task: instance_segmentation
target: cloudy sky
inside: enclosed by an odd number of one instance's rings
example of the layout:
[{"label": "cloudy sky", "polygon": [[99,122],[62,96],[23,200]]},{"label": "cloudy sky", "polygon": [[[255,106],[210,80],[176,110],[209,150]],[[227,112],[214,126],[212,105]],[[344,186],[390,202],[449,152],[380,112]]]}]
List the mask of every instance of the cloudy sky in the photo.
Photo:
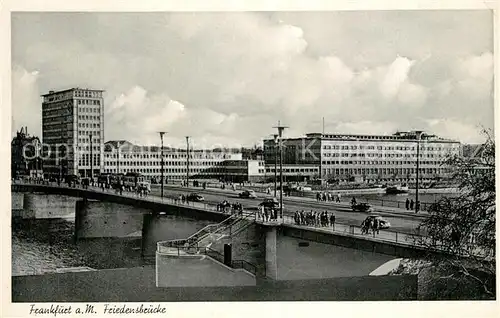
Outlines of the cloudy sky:
[{"label": "cloudy sky", "polygon": [[12,74],[13,132],[26,124],[30,132],[41,135],[41,108],[39,95],[52,90],[81,87],[105,90],[105,140],[124,139],[141,144],[159,144],[158,130],[168,131],[167,143],[174,145],[184,141],[184,135],[190,135],[195,144],[204,146],[223,145],[252,145],[273,133],[278,120],[290,127],[286,136],[299,136],[307,132],[321,132],[323,116],[326,132],[390,134],[398,130],[420,129],[466,142],[482,142],[481,127],[493,128],[493,18],[491,11],[385,11],[331,12],[147,13],[12,13]]}]

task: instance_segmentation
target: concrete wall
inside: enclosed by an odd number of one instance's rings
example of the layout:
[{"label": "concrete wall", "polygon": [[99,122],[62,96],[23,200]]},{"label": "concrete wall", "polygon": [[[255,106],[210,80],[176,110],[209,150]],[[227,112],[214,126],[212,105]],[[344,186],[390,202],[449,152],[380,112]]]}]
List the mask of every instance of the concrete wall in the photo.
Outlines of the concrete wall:
[{"label": "concrete wall", "polygon": [[343,235],[339,233],[327,233],[301,228],[291,225],[282,225],[283,235],[306,240],[322,243],[340,246],[377,253],[390,255],[405,258],[422,257],[428,252],[423,249],[393,242],[387,242],[371,240],[367,237],[365,238],[361,238],[347,235]]},{"label": "concrete wall", "polygon": [[74,211],[76,203],[76,198],[69,197],[61,195],[30,193],[12,193],[11,200],[12,217],[24,219],[43,219],[66,218],[70,218],[74,215]]},{"label": "concrete wall", "polygon": [[117,238],[134,237],[139,238],[142,236],[143,224],[143,211],[134,209],[120,209],[120,206],[108,204],[104,202],[87,200],[80,200],[76,202],[75,230],[77,239],[114,237]]},{"label": "concrete wall", "polygon": [[245,271],[232,269],[208,257],[201,255],[197,255],[173,256],[156,253],[156,287],[191,287],[236,286],[252,286],[256,285],[256,278]]}]

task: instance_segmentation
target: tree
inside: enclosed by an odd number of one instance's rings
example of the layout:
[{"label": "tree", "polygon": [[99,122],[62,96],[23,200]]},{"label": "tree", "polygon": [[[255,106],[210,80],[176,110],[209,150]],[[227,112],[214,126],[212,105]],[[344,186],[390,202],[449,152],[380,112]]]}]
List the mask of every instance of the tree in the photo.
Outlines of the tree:
[{"label": "tree", "polygon": [[494,297],[495,279],[495,211],[495,145],[490,133],[485,131],[487,139],[477,156],[472,157],[452,156],[448,157],[444,163],[447,167],[452,167],[453,175],[452,179],[457,182],[459,190],[457,197],[443,198],[436,203],[429,215],[420,225],[418,230],[426,236],[415,236],[415,243],[424,247],[430,252],[438,251],[441,253],[429,253],[430,259],[435,266],[446,268],[448,279],[462,280],[466,283],[480,286],[487,297]]}]

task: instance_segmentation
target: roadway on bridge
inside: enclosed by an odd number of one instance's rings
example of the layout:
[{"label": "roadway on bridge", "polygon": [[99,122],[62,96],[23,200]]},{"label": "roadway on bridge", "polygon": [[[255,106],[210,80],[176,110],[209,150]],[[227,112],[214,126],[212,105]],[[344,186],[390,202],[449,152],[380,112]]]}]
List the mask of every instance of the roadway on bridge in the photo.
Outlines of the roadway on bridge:
[{"label": "roadway on bridge", "polygon": [[[337,222],[352,225],[360,225],[363,220],[369,215],[369,213],[359,212],[354,212],[348,207],[337,206],[327,202],[320,203],[313,201],[305,201],[301,202],[296,200],[284,200],[285,215],[292,215],[296,211],[303,211],[307,212],[312,210],[317,212],[326,211],[335,213]],[[238,197],[239,191],[232,191],[218,192],[212,189],[205,190],[198,188],[186,188],[172,187],[168,185],[164,187],[164,197],[176,197],[182,194],[186,194],[190,192],[195,192],[203,195],[207,204],[216,204],[227,199],[230,203],[240,202],[244,208],[256,208],[266,195],[260,194],[257,199],[243,199]],[[409,215],[400,216],[396,214],[382,216],[391,223],[391,230],[407,233],[413,233],[415,229],[423,219]],[[159,185],[153,185],[151,194],[155,196],[160,196],[161,192]]]}]

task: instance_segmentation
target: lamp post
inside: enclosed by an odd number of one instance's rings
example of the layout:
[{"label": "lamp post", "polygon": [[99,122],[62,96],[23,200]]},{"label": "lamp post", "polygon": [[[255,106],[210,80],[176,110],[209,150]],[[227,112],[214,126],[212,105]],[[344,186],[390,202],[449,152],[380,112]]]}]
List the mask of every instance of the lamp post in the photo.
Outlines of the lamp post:
[{"label": "lamp post", "polygon": [[119,158],[120,156],[120,143],[118,140],[117,145],[117,177],[119,173],[119,168],[120,162]]},{"label": "lamp post", "polygon": [[90,182],[92,185],[93,181],[93,157],[92,140],[92,133],[93,132],[89,133],[90,147]]},{"label": "lamp post", "polygon": [[186,152],[187,167],[186,172],[186,187],[189,187],[189,152],[189,136],[186,136],[187,151]]},{"label": "lamp post", "polygon": [[416,171],[416,187],[415,206],[415,213],[418,213],[419,205],[419,200],[418,196],[419,192],[419,157],[420,153],[419,148],[420,140],[422,135],[422,131],[418,131],[416,132],[417,146],[417,152]]},{"label": "lamp post", "polygon": [[161,144],[161,148],[160,152],[161,158],[161,181],[160,179],[161,185],[161,198],[163,198],[164,188],[164,164],[163,145],[163,135],[167,132],[161,131],[158,133],[160,134]]},{"label": "lamp post", "polygon": [[277,171],[278,153],[278,134],[275,134],[273,135],[274,139],[274,145],[275,153],[274,158],[275,156],[274,175],[274,197],[276,197],[277,191]]},{"label": "lamp post", "polygon": [[280,157],[280,218],[283,219],[283,169],[282,162],[283,164],[282,144],[282,138],[284,129],[289,127],[283,126],[281,126],[279,121],[278,120],[278,125],[279,126],[273,127],[278,129],[278,138]]}]

